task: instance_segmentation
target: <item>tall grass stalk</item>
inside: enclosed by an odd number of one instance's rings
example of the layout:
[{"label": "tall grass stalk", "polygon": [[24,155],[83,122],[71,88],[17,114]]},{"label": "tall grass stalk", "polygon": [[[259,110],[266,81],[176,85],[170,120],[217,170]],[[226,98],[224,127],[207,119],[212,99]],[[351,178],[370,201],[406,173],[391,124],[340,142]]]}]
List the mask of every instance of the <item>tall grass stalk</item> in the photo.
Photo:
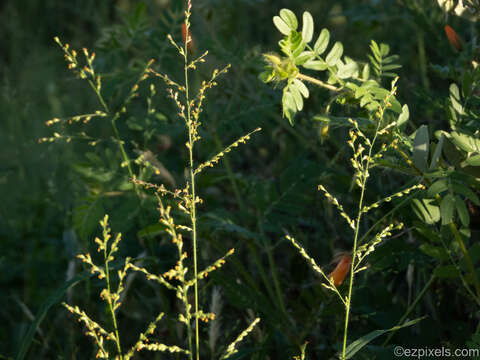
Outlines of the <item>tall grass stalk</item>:
[{"label": "tall grass stalk", "polygon": [[349,278],[347,294],[343,295],[338,288],[348,272],[344,269],[342,274],[337,274],[335,269],[329,276],[318,266],[313,258],[309,256],[303,247],[292,237],[287,235],[287,239],[299,250],[301,255],[308,261],[314,270],[322,276],[325,281],[322,285],[335,293],[342,302],[345,308],[344,327],[340,359],[346,359],[348,351],[348,332],[351,319],[352,299],[355,279],[355,275],[366,268],[360,266],[363,260],[374,251],[376,246],[381,243],[383,239],[391,235],[391,231],[401,229],[404,225],[390,223],[368,241],[360,244],[359,240],[367,236],[360,237],[361,230],[360,226],[363,216],[372,209],[377,208],[384,202],[389,202],[394,198],[402,197],[414,190],[425,188],[420,184],[414,185],[382,199],[370,205],[365,205],[365,195],[367,191],[367,183],[370,176],[370,172],[376,161],[382,158],[386,150],[395,148],[397,142],[377,144],[380,136],[388,135],[396,123],[385,124],[384,116],[387,109],[391,106],[390,99],[396,92],[396,78],[392,83],[391,91],[386,96],[376,112],[371,115],[375,125],[375,129],[370,137],[361,130],[356,120],[349,119],[352,128],[349,132],[348,146],[352,149],[353,155],[350,160],[355,172],[354,181],[360,190],[356,216],[354,221],[340,203],[323,185],[319,185],[318,189],[323,192],[326,198],[334,205],[353,231],[353,243],[349,268]]},{"label": "tall grass stalk", "polygon": [[[351,145],[351,146],[354,151],[354,156],[351,160],[353,165],[357,172],[356,175],[356,181],[361,191],[359,200],[357,217],[355,223],[354,237],[352,255],[350,274],[350,279],[348,289],[348,293],[345,304],[345,314],[344,333],[342,351],[342,358],[345,359],[348,334],[348,328],[350,317],[353,284],[356,266],[358,238],[360,231],[360,224],[362,215],[365,211],[364,206],[364,197],[367,186],[367,181],[370,175],[370,170],[371,166],[374,161],[372,154],[383,120],[386,107],[389,106],[389,99],[396,91],[395,85],[396,79],[392,84],[392,91],[386,98],[376,114],[377,116],[377,122],[372,141],[370,141],[365,137],[365,143],[368,148],[368,155],[365,157],[361,157],[362,149],[359,145],[356,154],[353,140]],[[358,124],[354,123],[357,134],[361,136],[362,133],[358,127]],[[352,141],[354,135],[351,135],[351,139]]]},{"label": "tall grass stalk", "polygon": [[[190,100],[189,77],[188,78],[189,64],[189,60],[188,56],[189,50],[189,45],[192,40],[190,32],[191,1],[188,1],[185,19],[185,29],[184,54],[183,52],[184,60],[185,92],[185,96],[187,109],[187,117],[186,122],[188,129],[188,133],[189,169],[191,188],[191,195],[192,203],[190,209],[190,216],[192,227],[193,255],[194,261],[194,276],[197,280],[198,273],[197,250],[196,207],[195,178],[193,154],[194,146],[195,142],[198,137],[196,130],[197,125],[192,123],[192,104]],[[199,334],[198,301],[198,284],[196,280],[194,286],[195,306],[195,339],[196,359],[199,360]]]},{"label": "tall grass stalk", "polygon": [[[163,185],[153,184],[137,178],[131,172],[132,180],[136,188],[154,189],[160,215],[160,221],[165,227],[165,231],[177,248],[177,261],[173,268],[161,275],[155,275],[145,268],[135,265],[127,258],[123,269],[118,272],[118,286],[116,292],[112,291],[110,271],[110,263],[113,259],[113,255],[118,249],[120,234],[109,247],[110,232],[107,215],[101,223],[105,240],[95,239],[104,254],[104,268],[95,265],[90,255],[79,255],[80,259],[88,265],[93,273],[99,273],[99,278],[106,278],[106,287],[101,293],[102,299],[106,300],[113,325],[113,332],[107,331],[78,308],[65,304],[67,308],[84,322],[89,330],[87,334],[93,337],[98,349],[97,357],[108,358],[109,354],[104,342],[115,341],[116,359],[127,360],[142,349],[174,353],[183,353],[191,360],[200,360],[200,321],[207,322],[215,319],[215,314],[203,311],[200,307],[198,281],[206,278],[209,273],[223,266],[227,258],[233,255],[235,249],[230,249],[225,255],[200,271],[198,257],[197,204],[202,203],[202,199],[198,196],[196,186],[196,176],[203,171],[215,165],[230,151],[249,140],[251,135],[261,129],[258,128],[243,136],[205,162],[197,165],[194,159],[196,142],[200,140],[198,130],[201,125],[199,120],[207,90],[217,85],[216,78],[227,72],[229,65],[220,70],[215,69],[208,81],[203,81],[196,95],[192,97],[189,79],[189,71],[195,70],[198,64],[205,62],[207,51],[192,61],[189,57],[192,39],[190,34],[191,0],[186,3],[183,46],[178,45],[170,34],[167,38],[183,58],[184,74],[183,85],[171,80],[167,75],[159,73],[149,67],[142,76],[141,80],[151,75],[161,78],[167,84],[167,92],[178,108],[178,115],[185,123],[188,139],[185,145],[188,150],[188,177],[184,189],[169,190]],[[157,323],[163,318],[163,312],[152,322],[144,333],[140,334],[137,343],[125,354],[120,344],[120,337],[116,311],[120,305],[120,295],[124,289],[123,284],[127,271],[137,271],[146,275],[147,280],[155,281],[170,290],[175,291],[177,297],[184,305],[177,317],[179,322],[185,326],[187,337],[187,348],[149,341],[149,336],[153,334]],[[227,346],[220,358],[225,360],[237,352],[236,347],[253,329],[260,320],[256,318]],[[177,224],[171,213],[172,207],[164,202],[163,197],[169,197],[188,218],[187,224]],[[189,275],[188,254],[184,249],[183,233],[191,237],[193,257],[193,275]],[[194,292],[194,300],[192,305],[188,295],[193,286]],[[133,90],[135,94],[138,88],[137,83]],[[118,117],[114,116],[112,125]]]}]

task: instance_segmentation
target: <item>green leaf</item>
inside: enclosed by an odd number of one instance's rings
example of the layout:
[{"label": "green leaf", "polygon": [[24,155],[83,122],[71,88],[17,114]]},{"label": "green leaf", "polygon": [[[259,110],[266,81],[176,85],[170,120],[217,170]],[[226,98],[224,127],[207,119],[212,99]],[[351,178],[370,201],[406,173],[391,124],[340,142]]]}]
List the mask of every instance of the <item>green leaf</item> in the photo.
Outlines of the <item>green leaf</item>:
[{"label": "green leaf", "polygon": [[260,73],[258,77],[262,82],[267,83],[275,79],[275,72],[272,70],[274,69],[270,69]]},{"label": "green leaf", "polygon": [[389,46],[387,44],[381,43],[380,46],[380,54],[382,57],[382,58],[387,56],[390,50]]},{"label": "green leaf", "polygon": [[291,45],[292,53],[293,57],[295,58],[299,56],[302,53],[306,46],[306,44],[303,40],[301,34],[295,31],[292,31],[289,36]]},{"label": "green leaf", "polygon": [[296,109],[300,112],[303,108],[303,101],[302,96],[299,90],[295,84],[296,83],[292,83],[289,87],[289,90],[292,95],[295,102]]},{"label": "green leaf", "polygon": [[344,65],[339,66],[338,70],[337,75],[339,78],[344,79],[349,78],[355,75],[355,73],[358,73],[358,65],[357,63],[352,61]]},{"label": "green leaf", "polygon": [[302,37],[304,42],[307,43],[311,41],[313,36],[314,28],[314,22],[311,14],[307,11],[306,10],[303,14],[303,18]]},{"label": "green leaf", "polygon": [[338,61],[341,57],[343,53],[343,46],[340,42],[336,42],[328,54],[325,60],[329,66],[335,66]]},{"label": "green leaf", "polygon": [[470,157],[466,159],[464,163],[471,166],[480,166],[480,154],[475,155],[471,156]]},{"label": "green leaf", "polygon": [[368,57],[376,72],[378,72],[380,67],[380,65],[379,61],[381,61],[381,58],[378,62],[377,59],[371,56],[372,55],[367,55],[367,57]]},{"label": "green leaf", "polygon": [[317,40],[314,45],[314,50],[316,54],[320,55],[324,53],[328,46],[328,45],[330,38],[330,34],[328,30],[323,28]]},{"label": "green leaf", "polygon": [[439,221],[440,219],[440,211],[439,207],[435,203],[435,199],[412,199],[412,207],[417,216],[425,223],[431,225]]},{"label": "green leaf", "polygon": [[451,194],[447,194],[442,200],[440,207],[440,212],[442,221],[442,225],[446,225],[450,224],[453,220],[455,205],[455,200],[453,195]]},{"label": "green leaf", "polygon": [[305,63],[302,66],[307,69],[322,71],[326,70],[328,66],[326,62],[322,60],[310,60]]},{"label": "green leaf", "polygon": [[298,89],[304,98],[308,98],[309,96],[309,91],[307,87],[303,82],[298,79],[294,79],[293,83]]},{"label": "green leaf", "polygon": [[294,97],[293,96],[289,91],[284,91],[282,99],[283,116],[287,117],[291,126],[293,126],[293,118],[296,113],[296,109],[297,109]]},{"label": "green leaf", "polygon": [[369,78],[370,74],[370,67],[368,63],[366,63],[363,68],[362,73],[362,78],[363,80],[367,80]]},{"label": "green leaf", "polygon": [[[397,55],[392,55],[388,57],[382,59],[382,62],[385,64],[389,64],[395,61],[399,60],[399,56]],[[401,67],[401,65],[394,64],[397,66]]]},{"label": "green leaf", "polygon": [[399,116],[397,120],[397,127],[403,127],[407,122],[409,118],[409,109],[407,104],[406,104],[402,106],[402,111]]},{"label": "green leaf", "polygon": [[402,67],[402,66],[397,64],[393,64],[391,65],[386,65],[382,66],[382,71],[387,71],[397,69]]},{"label": "green leaf", "polygon": [[439,159],[441,155],[445,138],[445,135],[442,133],[439,140],[437,145],[436,145],[434,153],[432,157],[431,162],[429,169],[431,171],[435,168]]},{"label": "green leaf", "polygon": [[463,107],[461,103],[460,95],[458,86],[454,83],[452,83],[449,88],[450,92],[450,101],[453,108],[458,114],[463,115],[464,113]]},{"label": "green leaf", "polygon": [[430,186],[427,192],[427,196],[432,198],[436,195],[448,190],[448,184],[446,180],[445,179],[441,179],[437,181]]},{"label": "green leaf", "polygon": [[278,16],[274,16],[273,18],[273,22],[276,28],[284,35],[289,35],[291,31],[290,27],[288,26],[284,20],[283,20]]},{"label": "green leaf", "polygon": [[424,173],[427,169],[427,165],[429,148],[429,137],[428,128],[426,125],[422,125],[416,132],[416,133],[413,145],[413,161],[416,167]]},{"label": "green leaf", "polygon": [[455,145],[457,146],[461,149],[467,152],[475,152],[480,153],[480,140],[476,139],[473,135],[471,135],[464,132],[454,131],[450,133],[450,138]]},{"label": "green leaf", "polygon": [[465,201],[457,195],[455,197],[455,205],[457,213],[459,217],[460,221],[464,227],[469,227],[470,222],[470,218],[469,213],[465,204]]},{"label": "green leaf", "polygon": [[389,329],[381,330],[375,330],[367,334],[356,340],[349,345],[346,350],[345,359],[349,359],[365,346],[373,340],[382,335],[389,332],[398,330],[405,327],[411,326],[417,323],[426,317],[422,317],[407,322],[402,325],[398,325]]},{"label": "green leaf", "polygon": [[287,25],[290,29],[296,31],[298,27],[298,23],[297,19],[295,15],[291,10],[287,9],[281,9],[280,12],[280,17]]},{"label": "green leaf", "polygon": [[295,58],[295,64],[298,65],[302,65],[308,61],[312,60],[314,58],[315,54],[314,52],[310,51],[303,51],[300,55]]},{"label": "green leaf", "polygon": [[462,166],[460,164],[464,161],[465,157],[465,152],[457,147],[454,143],[453,138],[449,135],[451,134],[446,133],[446,141],[444,142],[443,149],[443,153],[446,159],[456,167]]},{"label": "green leaf", "polygon": [[382,56],[381,55],[380,50],[377,43],[373,40],[371,40],[371,42],[370,47],[373,54],[378,61],[381,61]]},{"label": "green leaf", "polygon": [[475,205],[480,206],[480,201],[478,197],[471,189],[464,185],[460,183],[456,182],[452,182],[452,188],[454,192],[460,194],[464,196],[473,202]]}]

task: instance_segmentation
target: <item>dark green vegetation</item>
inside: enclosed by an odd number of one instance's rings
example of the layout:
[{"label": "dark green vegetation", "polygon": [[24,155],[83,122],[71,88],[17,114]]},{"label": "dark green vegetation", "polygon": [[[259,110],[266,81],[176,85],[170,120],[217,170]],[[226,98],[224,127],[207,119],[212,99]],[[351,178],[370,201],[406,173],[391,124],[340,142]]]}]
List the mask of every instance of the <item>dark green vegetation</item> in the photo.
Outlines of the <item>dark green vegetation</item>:
[{"label": "dark green vegetation", "polygon": [[[230,63],[232,67],[209,93],[203,113],[197,161],[203,162],[247,132],[263,127],[249,142],[197,177],[198,192],[205,204],[198,206],[199,261],[201,269],[234,247],[235,253],[220,270],[211,274],[200,286],[200,303],[208,310],[215,286],[221,289],[220,340],[211,346],[207,325],[201,328],[202,359],[214,358],[257,316],[263,319],[232,359],[290,359],[307,340],[307,359],[334,358],[343,340],[343,305],[320,285],[320,280],[283,235],[291,233],[327,272],[335,251],[352,249],[351,230],[316,187],[321,183],[353,214],[360,192],[352,186],[351,150],[346,144],[347,128],[319,121],[331,96],[325,89],[311,87],[303,111],[296,114],[294,128],[282,116],[282,93],[257,79],[265,65],[262,53],[277,51],[281,37],[271,20],[285,6],[300,16],[307,9],[316,23],[315,40],[321,28],[329,28],[332,42],[341,41],[348,57],[366,61],[371,40],[390,45],[390,53],[399,55],[397,100],[409,106],[409,120],[402,131],[409,136],[417,130],[417,147],[430,150],[428,165],[441,141],[445,142],[437,172],[421,181],[430,189],[415,195],[416,201],[397,199],[363,216],[363,233],[376,223],[404,222],[405,228],[384,241],[367,260],[368,268],[355,279],[349,338],[352,342],[373,330],[395,327],[408,311],[408,319],[428,316],[416,325],[397,331],[386,345],[387,334],[366,346],[355,358],[392,358],[392,343],[413,348],[462,348],[479,346],[479,292],[476,267],[480,261],[478,183],[478,85],[479,75],[472,64],[478,52],[466,43],[477,38],[475,23],[445,13],[430,1],[375,1],[197,0],[193,2],[192,29],[196,56],[209,49],[207,60],[190,79],[195,91],[214,69]],[[8,359],[93,359],[96,353],[74,318],[59,304],[65,300],[108,324],[108,312],[98,296],[99,283],[74,256],[81,252],[95,253],[93,239],[100,234],[99,220],[108,212],[112,231],[124,233],[117,258],[136,257],[155,274],[162,274],[174,264],[176,250],[158,223],[157,201],[148,191],[134,189],[117,140],[122,139],[129,159],[141,157],[162,170],[157,176],[152,168],[133,161],[129,164],[134,175],[171,189],[185,186],[187,154],[184,126],[162,83],[152,77],[139,84],[139,93],[116,122],[119,138],[108,118],[94,117],[87,123],[44,125],[47,120],[103,110],[90,86],[66,69],[62,51],[52,39],[55,35],[80,53],[83,46],[96,53],[95,68],[103,77],[102,95],[111,111],[118,111],[149,60],[154,59],[153,68],[180,82],[184,65],[165,37],[169,33],[181,43],[184,1],[119,1],[7,1],[0,5],[0,72],[1,147],[0,177],[2,204],[0,211],[0,355]],[[123,342],[131,345],[160,310],[172,316],[161,321],[156,334],[164,344],[183,344],[186,336],[176,326],[174,315],[180,307],[173,294],[137,276],[131,278],[124,303],[118,315]],[[404,188],[415,177],[422,178],[422,154],[403,151],[417,166],[410,169],[406,160],[394,155],[372,172],[366,197],[369,204]],[[443,27],[448,23],[463,37],[465,50],[458,54],[447,41]],[[353,106],[347,98],[332,103],[330,113],[339,117],[354,116]],[[173,355],[144,352],[138,358],[177,358]],[[38,139],[52,136],[55,131],[64,139],[38,144]],[[450,134],[449,140],[434,136],[438,129]],[[391,78],[380,80],[389,90]],[[347,280],[338,290],[345,294]],[[174,209],[177,220],[185,215]],[[187,252],[192,247],[185,238]]]}]

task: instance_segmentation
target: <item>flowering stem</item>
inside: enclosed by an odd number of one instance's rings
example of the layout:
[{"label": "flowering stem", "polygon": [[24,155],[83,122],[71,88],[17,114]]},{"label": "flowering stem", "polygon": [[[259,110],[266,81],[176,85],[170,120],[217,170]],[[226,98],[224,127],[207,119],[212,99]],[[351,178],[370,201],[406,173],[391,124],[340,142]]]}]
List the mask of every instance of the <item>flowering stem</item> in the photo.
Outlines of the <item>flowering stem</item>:
[{"label": "flowering stem", "polygon": [[107,289],[108,293],[107,296],[107,300],[112,319],[114,327],[115,335],[115,341],[120,360],[123,360],[123,356],[120,343],[120,339],[118,329],[114,307],[112,303],[111,291],[109,271],[109,259],[111,254],[107,254],[107,240],[105,239],[104,253],[105,265],[105,272],[107,285]]},{"label": "flowering stem", "polygon": [[358,213],[355,225],[354,243],[353,245],[349,287],[345,305],[346,309],[345,319],[344,334],[342,352],[342,360],[346,359],[346,348],[348,333],[348,327],[350,314],[352,291],[353,287],[355,267],[360,223],[363,211],[363,203],[367,179],[368,181],[370,164],[372,160],[372,151],[377,138],[378,132],[383,118],[384,108],[379,108],[379,118],[373,139],[369,147],[368,155],[365,160],[365,164],[362,168],[361,192],[358,209]]},{"label": "flowering stem", "polygon": [[189,136],[188,144],[189,154],[190,191],[191,202],[189,207],[192,229],[193,252],[194,268],[194,297],[195,319],[195,347],[196,359],[199,360],[199,321],[198,298],[198,286],[197,251],[196,211],[195,173],[193,154],[193,150],[196,139],[196,124],[192,123],[197,120],[192,118],[192,104],[189,95],[189,82],[188,71],[189,67],[188,58],[189,44],[191,40],[190,37],[190,24],[189,19],[190,15],[191,3],[189,0],[187,6],[185,24],[186,34],[184,44],[184,62],[185,92],[187,113],[186,120]]}]

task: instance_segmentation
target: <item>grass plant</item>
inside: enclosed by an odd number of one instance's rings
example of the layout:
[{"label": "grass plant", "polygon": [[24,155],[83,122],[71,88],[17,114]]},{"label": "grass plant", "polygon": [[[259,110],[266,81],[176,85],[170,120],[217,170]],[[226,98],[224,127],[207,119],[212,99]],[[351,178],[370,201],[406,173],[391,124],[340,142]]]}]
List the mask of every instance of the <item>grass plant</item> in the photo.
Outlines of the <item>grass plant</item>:
[{"label": "grass plant", "polygon": [[[110,245],[109,241],[112,237],[107,215],[100,223],[103,230],[103,239],[95,238],[99,251],[104,253],[104,266],[100,267],[94,263],[90,254],[79,255],[80,259],[90,267],[92,273],[98,273],[98,278],[106,280],[106,286],[101,292],[100,297],[106,301],[114,330],[109,331],[93,320],[83,311],[78,308],[65,304],[68,310],[77,315],[87,328],[87,335],[92,337],[98,349],[97,358],[110,358],[107,341],[115,343],[115,358],[122,360],[129,359],[142,349],[174,353],[183,353],[191,360],[200,358],[200,321],[207,322],[215,319],[215,314],[201,310],[200,305],[198,282],[225,264],[226,258],[234,254],[234,249],[229,250],[225,255],[204,269],[199,271],[197,221],[197,206],[203,202],[196,187],[196,176],[216,163],[234,148],[245,143],[258,128],[243,136],[207,161],[197,165],[195,161],[195,145],[201,138],[199,134],[200,117],[207,90],[217,85],[217,78],[226,72],[230,66],[214,70],[209,81],[203,81],[196,95],[192,96],[189,72],[205,61],[208,51],[193,60],[190,57],[192,40],[190,31],[191,1],[186,2],[183,46],[178,44],[170,34],[167,38],[183,59],[184,69],[184,83],[180,84],[171,79],[168,75],[159,73],[150,67],[153,61],[147,62],[147,67],[141,75],[141,80],[145,80],[149,74],[162,79],[167,86],[169,96],[178,107],[178,115],[185,124],[188,139],[185,145],[188,150],[188,179],[183,189],[169,190],[163,185],[158,185],[137,179],[134,175],[122,141],[117,138],[125,162],[136,189],[140,186],[154,190],[159,205],[160,221],[178,251],[178,259],[174,267],[161,275],[154,275],[145,268],[135,265],[131,259],[127,258],[123,267],[117,272],[118,278],[117,289],[113,291],[110,264],[118,250],[121,234],[117,235]],[[146,331],[140,334],[136,343],[127,351],[122,349],[117,322],[117,311],[121,304],[119,300],[124,289],[123,283],[128,271],[137,271],[145,274],[148,280],[155,281],[170,290],[175,291],[176,297],[181,301],[183,308],[176,319],[186,327],[187,341],[186,347],[165,344],[150,340],[158,323],[166,315],[162,312],[148,326]],[[84,49],[84,54],[89,65],[78,73],[82,79],[91,75],[96,81],[88,80],[105,109],[104,113],[99,112],[94,115],[109,116],[108,108],[101,94],[101,78],[95,75],[93,68],[94,53],[90,57],[88,51]],[[257,318],[226,347],[220,359],[226,359],[237,352],[236,347],[253,329],[261,319]],[[168,197],[176,203],[178,209],[187,215],[189,220],[188,224],[176,224],[171,214],[172,207],[164,203],[164,197]],[[68,45],[62,45],[57,37],[56,40],[65,52],[70,68],[78,67],[75,50],[70,51]],[[191,237],[192,251],[190,257],[184,247],[184,236]],[[111,115],[115,135],[120,136],[114,122],[120,117],[121,111]],[[126,101],[125,106],[136,94],[139,83],[135,83]],[[189,266],[185,263],[193,257],[191,267],[193,271],[189,277]],[[193,287],[194,296],[192,301],[189,294]]]}]

